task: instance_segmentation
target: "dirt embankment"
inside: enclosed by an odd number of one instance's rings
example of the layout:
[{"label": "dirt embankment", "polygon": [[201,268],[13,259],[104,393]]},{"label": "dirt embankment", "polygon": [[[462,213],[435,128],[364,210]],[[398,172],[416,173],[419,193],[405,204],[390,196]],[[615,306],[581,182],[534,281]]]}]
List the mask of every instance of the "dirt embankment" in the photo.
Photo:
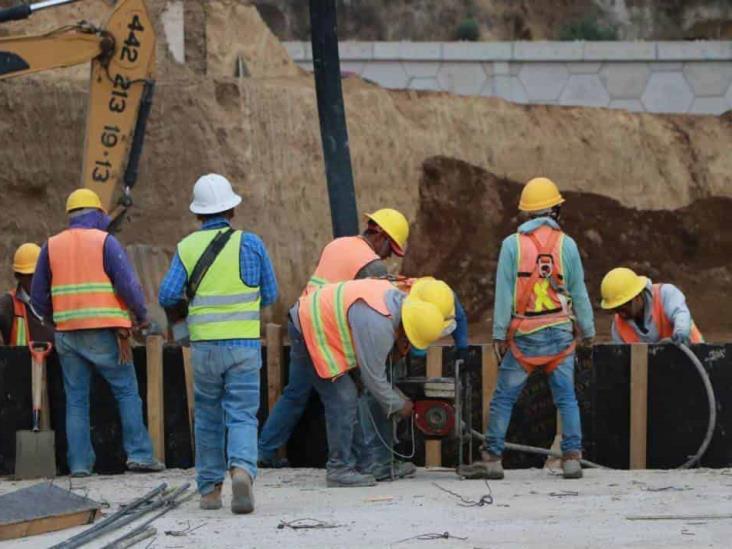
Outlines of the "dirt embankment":
[{"label": "dirt embankment", "polygon": [[[153,243],[169,249],[196,224],[188,209],[192,184],[199,175],[211,170],[226,174],[246,199],[235,219],[238,225],[263,236],[278,272],[282,296],[274,317],[279,316],[299,293],[331,231],[314,89],[312,77],[291,68],[284,59],[264,65],[256,62],[264,49],[269,56],[279,45],[254,10],[227,3],[210,2],[202,13],[206,18],[206,44],[199,43],[193,67],[174,64],[160,31],[158,83],[130,219],[120,234],[125,243]],[[416,215],[424,160],[440,154],[520,182],[541,174],[552,178],[566,191],[594,193],[618,200],[623,207],[658,210],[680,208],[705,197],[732,196],[732,121],[728,118],[647,115],[608,110],[517,105],[490,98],[455,97],[447,94],[388,91],[350,77],[343,82],[359,211],[388,206],[401,209],[412,220]],[[87,81],[65,70],[45,76],[3,81],[0,87],[0,194],[4,212],[0,219],[0,257],[9,258],[17,245],[27,240],[42,241],[65,225],[63,207],[66,195],[78,185],[83,139]],[[461,201],[451,216],[434,222],[453,225],[453,231],[429,244],[435,251],[464,246],[463,240],[448,235],[469,235],[471,243],[481,236],[475,225],[493,206],[491,200],[478,207],[474,196],[454,196]],[[250,76],[234,78],[231,51],[240,52]],[[493,276],[476,258],[471,258],[470,280]],[[248,33],[216,32],[216,28],[234,25],[249,29]],[[2,268],[1,284],[11,284],[9,268]],[[153,13],[159,13],[163,2],[150,2]],[[207,75],[199,71],[204,60],[211,65]],[[590,215],[590,207],[575,210]],[[489,286],[490,277],[476,291]]]},{"label": "dirt embankment", "polygon": [[[672,210],[644,210],[626,207],[617,201],[595,193],[564,191],[566,202],[562,212],[562,226],[577,242],[582,255],[588,289],[595,309],[598,332],[606,338],[609,332],[609,317],[599,307],[599,286],[604,273],[617,266],[628,266],[658,282],[673,282],[685,292],[694,318],[709,340],[729,337],[732,332],[732,295],[728,290],[732,281],[732,234],[729,230],[729,213],[732,208],[732,199],[719,197],[696,200],[686,207]],[[522,184],[495,175],[482,168],[451,158],[436,157],[425,160],[420,187],[420,202],[404,268],[407,274],[433,273],[446,279],[463,299],[471,321],[477,325],[476,337],[482,340],[489,339],[494,292],[495,273],[501,242],[523,221],[516,208]]]}]

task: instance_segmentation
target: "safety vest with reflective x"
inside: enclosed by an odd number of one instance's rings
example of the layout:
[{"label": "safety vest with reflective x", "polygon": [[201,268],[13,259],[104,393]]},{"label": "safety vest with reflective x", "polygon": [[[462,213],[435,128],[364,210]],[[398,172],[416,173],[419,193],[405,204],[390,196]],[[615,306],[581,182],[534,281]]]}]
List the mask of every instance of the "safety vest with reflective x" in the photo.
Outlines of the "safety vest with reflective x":
[{"label": "safety vest with reflective x", "polygon": [[[260,288],[247,286],[242,279],[240,271],[240,260],[242,231],[235,231],[213,262],[203,278],[193,299],[189,306],[187,320],[191,341],[200,341],[234,339],[258,339],[260,335]],[[177,251],[189,277],[209,244],[219,232],[229,228],[202,230],[189,235],[178,244]]]}]

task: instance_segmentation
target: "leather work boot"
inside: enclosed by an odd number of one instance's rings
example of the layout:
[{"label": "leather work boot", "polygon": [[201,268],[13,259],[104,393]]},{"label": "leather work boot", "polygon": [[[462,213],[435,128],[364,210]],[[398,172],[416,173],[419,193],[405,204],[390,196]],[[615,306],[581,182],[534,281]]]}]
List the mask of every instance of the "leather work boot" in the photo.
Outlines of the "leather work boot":
[{"label": "leather work boot", "polygon": [[266,468],[273,469],[286,468],[291,467],[287,458],[283,458],[276,456],[269,458],[259,458],[256,465],[260,468]]},{"label": "leather work boot", "polygon": [[252,480],[248,473],[244,470],[233,466],[230,471],[232,482],[232,490],[231,511],[235,514],[247,514],[253,512],[254,508],[254,498]]},{"label": "leather work boot", "polygon": [[376,480],[377,481],[381,481],[393,479],[397,479],[414,476],[416,472],[416,467],[412,462],[404,461],[396,461],[393,466],[389,465],[382,467],[380,467],[372,472]]},{"label": "leather work boot", "polygon": [[218,483],[211,492],[205,495],[201,496],[199,504],[200,508],[204,510],[214,510],[221,509],[222,505],[222,497],[221,499],[222,485]]},{"label": "leather work boot", "polygon": [[376,480],[374,476],[370,474],[364,474],[360,473],[355,470],[346,470],[340,471],[328,472],[326,476],[327,487],[367,487],[376,485]]},{"label": "leather work boot", "polygon": [[580,461],[581,457],[581,452],[577,451],[565,452],[562,458],[563,479],[579,479],[583,477],[583,473]]},{"label": "leather work boot", "polygon": [[458,469],[458,474],[467,479],[477,479],[500,480],[504,478],[504,471],[502,465],[501,456],[497,456],[485,451],[481,451],[481,460],[469,465],[461,465]]}]

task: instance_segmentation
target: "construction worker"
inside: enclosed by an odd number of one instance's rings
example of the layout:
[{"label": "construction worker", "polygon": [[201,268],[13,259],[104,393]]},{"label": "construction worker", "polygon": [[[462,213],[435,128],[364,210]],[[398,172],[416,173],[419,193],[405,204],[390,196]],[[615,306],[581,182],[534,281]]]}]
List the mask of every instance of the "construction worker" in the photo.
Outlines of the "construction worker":
[{"label": "construction worker", "polygon": [[53,329],[49,324],[45,324],[30,305],[31,281],[41,249],[36,243],[25,243],[18,247],[13,257],[13,270],[17,285],[15,289],[11,290],[0,298],[0,335],[4,344],[14,346],[26,346],[31,341],[53,341]]},{"label": "construction worker", "polygon": [[69,228],[50,238],[42,248],[32,283],[31,295],[33,307],[45,319],[52,318],[56,328],[55,342],[63,373],[66,402],[66,430],[68,446],[68,465],[73,477],[90,476],[94,466],[95,456],[91,441],[89,415],[89,398],[92,369],[96,370],[109,384],[118,405],[123,432],[123,441],[129,471],[156,472],[164,469],[163,464],[154,459],[151,441],[143,421],[141,401],[129,343],[130,327],[142,328],[148,324],[143,290],[122,246],[117,239],[105,231],[109,222],[97,194],[89,189],[78,189],[69,195],[66,205],[69,221]]},{"label": "construction worker", "polygon": [[190,335],[194,375],[196,460],[197,479],[201,509],[218,509],[222,507],[222,485],[228,468],[232,481],[231,511],[235,513],[251,513],[254,508],[253,482],[257,473],[257,413],[260,401],[260,308],[272,304],[278,297],[277,281],[264,243],[254,234],[231,229],[235,208],[243,201],[224,176],[207,173],[195,182],[190,210],[201,220],[201,228],[180,241],[169,270],[161,284],[158,301],[166,309],[175,308],[186,294],[188,301],[187,325]]},{"label": "construction worker", "polygon": [[574,388],[575,317],[583,343],[590,346],[595,333],[592,309],[585,284],[582,262],[575,241],[563,232],[559,222],[563,198],[555,184],[547,178],[534,178],[526,184],[521,194],[519,209],[531,218],[520,226],[517,233],[506,238],[502,243],[497,271],[493,329],[494,349],[501,360],[497,386],[490,405],[490,418],[480,462],[465,470],[471,478],[502,479],[504,475],[501,459],[513,407],[521,392],[531,371],[539,367],[547,374],[554,401],[560,413],[563,428],[561,447],[563,453],[562,466],[565,479],[582,477],[581,460],[582,437],[579,411]]},{"label": "construction worker", "polygon": [[[367,225],[362,235],[337,238],[326,245],[321,254],[318,263],[303,292],[303,296],[326,284],[370,277],[383,277],[387,275],[387,268],[383,261],[393,254],[400,257],[404,256],[409,233],[408,220],[395,209],[385,208],[366,215]],[[267,418],[259,437],[259,466],[264,467],[283,467],[288,465],[287,460],[276,457],[278,449],[286,444],[306,407],[312,390],[311,377],[296,364],[290,361],[288,384]]]},{"label": "construction worker", "polygon": [[617,343],[657,343],[665,338],[681,344],[701,343],[705,340],[693,321],[683,293],[673,284],[653,284],[649,278],[638,275],[629,268],[619,267],[608,272],[601,282],[602,308],[613,313],[612,332],[613,341]]},{"label": "construction worker", "polygon": [[328,440],[327,483],[329,487],[373,486],[376,482],[374,475],[357,471],[353,451],[355,423],[358,405],[358,389],[351,372],[358,367],[360,382],[378,401],[387,417],[410,417],[413,403],[393,389],[387,378],[386,365],[390,355],[404,356],[412,345],[423,350],[454,327],[454,320],[445,318],[438,303],[451,303],[453,294],[449,287],[442,285],[434,292],[424,291],[431,301],[409,297],[387,280],[364,279],[325,285],[314,292],[302,296],[289,312],[290,359],[309,376],[324,405]]}]

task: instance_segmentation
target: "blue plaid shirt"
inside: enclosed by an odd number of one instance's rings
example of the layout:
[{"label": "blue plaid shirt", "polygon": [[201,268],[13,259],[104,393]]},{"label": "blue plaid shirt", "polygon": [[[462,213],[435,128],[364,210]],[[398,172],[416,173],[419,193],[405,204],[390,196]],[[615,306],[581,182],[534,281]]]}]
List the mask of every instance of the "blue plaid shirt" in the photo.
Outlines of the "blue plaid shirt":
[{"label": "blue plaid shirt", "polygon": [[[260,288],[261,302],[261,307],[265,307],[275,302],[278,295],[278,287],[276,277],[264,243],[259,237],[251,233],[244,233],[241,240],[240,263],[240,271],[242,280],[246,285]],[[177,252],[173,258],[169,269],[162,281],[159,292],[159,304],[163,307],[173,307],[184,295],[187,282],[187,272]],[[206,343],[218,345],[250,347],[259,348],[260,340],[234,339],[213,341]],[[222,217],[216,217],[207,220],[203,223],[200,230],[218,229],[229,226],[229,221]]]}]

